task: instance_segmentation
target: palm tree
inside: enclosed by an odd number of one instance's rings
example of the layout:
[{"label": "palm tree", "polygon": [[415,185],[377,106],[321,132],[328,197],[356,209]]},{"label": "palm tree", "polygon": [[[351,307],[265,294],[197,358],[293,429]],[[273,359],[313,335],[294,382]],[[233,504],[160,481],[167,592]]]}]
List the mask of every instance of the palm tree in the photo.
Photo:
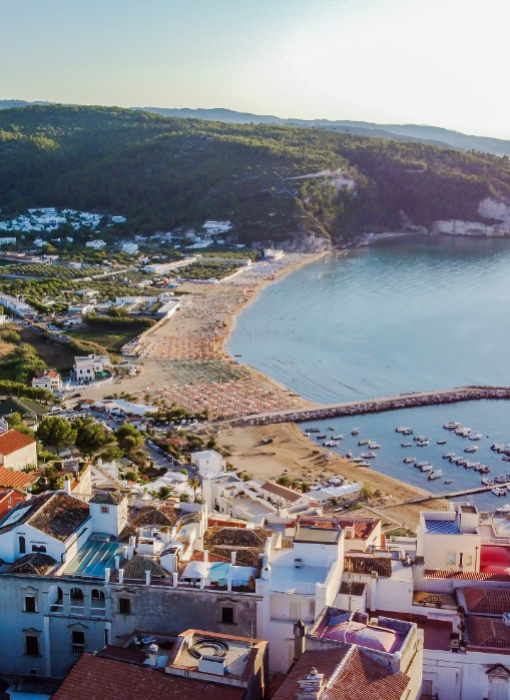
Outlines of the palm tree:
[{"label": "palm tree", "polygon": [[198,478],[195,476],[188,481],[190,485],[193,490],[194,496],[194,501],[196,501],[196,492],[200,484]]}]

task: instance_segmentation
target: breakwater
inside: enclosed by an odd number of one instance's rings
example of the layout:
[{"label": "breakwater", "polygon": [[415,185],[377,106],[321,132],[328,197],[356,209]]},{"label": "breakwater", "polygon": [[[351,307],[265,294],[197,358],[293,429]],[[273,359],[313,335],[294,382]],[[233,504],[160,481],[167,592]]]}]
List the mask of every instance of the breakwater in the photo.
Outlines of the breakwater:
[{"label": "breakwater", "polygon": [[242,416],[225,421],[233,427],[249,425],[266,425],[287,422],[302,422],[332,418],[361,415],[418,407],[488,399],[495,399],[506,400],[510,399],[510,387],[486,386],[467,386],[437,391],[415,392],[387,397],[377,398],[361,401],[354,401],[335,404],[323,405]]}]

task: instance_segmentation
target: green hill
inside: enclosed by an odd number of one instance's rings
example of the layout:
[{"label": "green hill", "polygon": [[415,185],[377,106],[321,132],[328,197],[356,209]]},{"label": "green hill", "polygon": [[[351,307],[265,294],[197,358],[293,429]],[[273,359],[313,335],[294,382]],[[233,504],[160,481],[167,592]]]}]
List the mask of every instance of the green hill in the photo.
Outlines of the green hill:
[{"label": "green hill", "polygon": [[128,215],[130,232],[139,233],[202,222],[205,218],[229,218],[235,223],[240,241],[279,241],[311,233],[339,240],[366,231],[396,230],[401,224],[403,211],[415,224],[430,226],[435,219],[454,218],[476,220],[478,200],[490,195],[510,199],[510,166],[508,158],[457,151],[414,142],[377,139],[313,128],[307,129],[267,124],[248,125],[165,117],[147,112],[110,108],[49,105],[0,110],[0,206],[4,216],[23,212],[29,207],[56,206]]}]

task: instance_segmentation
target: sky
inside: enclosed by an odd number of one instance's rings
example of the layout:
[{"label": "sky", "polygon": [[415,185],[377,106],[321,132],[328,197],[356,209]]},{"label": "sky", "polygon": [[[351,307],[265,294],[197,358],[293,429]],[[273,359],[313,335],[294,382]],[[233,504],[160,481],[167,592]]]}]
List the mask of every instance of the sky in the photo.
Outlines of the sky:
[{"label": "sky", "polygon": [[103,105],[208,108],[218,107],[282,117],[340,119],[394,123],[414,123],[441,126],[473,134],[510,139],[510,61],[508,57],[510,8],[509,0],[371,0],[0,0],[0,98]]}]

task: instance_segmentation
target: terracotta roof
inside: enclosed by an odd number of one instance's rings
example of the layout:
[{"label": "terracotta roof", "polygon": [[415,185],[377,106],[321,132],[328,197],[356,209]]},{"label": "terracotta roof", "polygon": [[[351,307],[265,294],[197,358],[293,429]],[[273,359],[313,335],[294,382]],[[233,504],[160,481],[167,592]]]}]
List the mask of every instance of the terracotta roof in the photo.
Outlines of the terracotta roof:
[{"label": "terracotta roof", "polygon": [[409,677],[381,662],[355,645],[346,645],[334,649],[311,651],[306,651],[290,671],[285,680],[273,696],[273,700],[294,700],[300,688],[298,681],[305,679],[313,668],[325,676],[325,689],[320,696],[320,700],[366,700],[371,697],[383,700],[400,700],[410,681]]},{"label": "terracotta roof", "polygon": [[391,577],[392,573],[391,559],[372,557],[354,557],[346,556],[344,559],[344,569],[346,573],[366,574],[370,575],[375,570],[380,576]]},{"label": "terracotta roof", "polygon": [[261,560],[260,556],[262,552],[260,548],[244,548],[213,546],[210,550],[210,555],[218,557],[222,560],[226,560],[231,561],[231,555],[234,550],[236,553],[236,564],[244,566],[257,567]]},{"label": "terracotta roof", "polygon": [[10,570],[10,573],[33,575],[45,575],[55,566],[56,562],[52,557],[46,554],[33,552],[28,554],[17,560]]},{"label": "terracotta roof", "polygon": [[342,529],[349,527],[354,527],[355,533],[354,537],[357,539],[365,540],[372,534],[377,525],[381,521],[378,519],[369,519],[343,518],[339,518],[338,521]]},{"label": "terracotta roof", "polygon": [[446,570],[425,570],[424,574],[425,578],[442,579],[468,580],[487,581],[506,582],[507,584],[510,580],[508,575],[485,573],[465,572]]},{"label": "terracotta roof", "polygon": [[125,564],[123,568],[124,572],[124,577],[128,579],[141,579],[145,580],[145,572],[150,569],[152,578],[164,578],[171,575],[153,559],[149,557],[139,556],[135,556]]},{"label": "terracotta roof", "polygon": [[251,548],[255,547],[263,549],[266,541],[268,537],[272,537],[273,531],[262,528],[245,529],[234,527],[223,527],[222,526],[209,528],[204,535],[204,544],[206,548],[213,546],[227,547],[247,547]]},{"label": "terracotta roof", "polygon": [[125,498],[125,494],[119,491],[113,492],[101,492],[96,494],[90,499],[90,503],[102,504],[117,505]]},{"label": "terracotta roof", "polygon": [[11,429],[0,435],[0,454],[5,456],[13,453],[23,448],[36,443],[34,439],[13,429]]},{"label": "terracotta roof", "polygon": [[132,524],[139,526],[147,525],[162,526],[174,526],[176,523],[180,514],[173,506],[166,504],[157,504],[155,505],[151,505],[143,506],[138,512],[134,512],[132,520]]},{"label": "terracotta roof", "polygon": [[[213,554],[209,549],[209,562],[213,563],[220,562],[230,562],[231,560],[230,556],[221,556],[217,554]],[[198,551],[194,551],[189,561],[197,561],[204,562],[204,552]],[[165,553],[163,549],[162,554]]]},{"label": "terracotta roof", "polygon": [[499,618],[485,617],[481,617],[473,615],[466,615],[468,639],[468,646],[473,646],[491,648],[510,649],[510,628]]},{"label": "terracotta roof", "polygon": [[261,485],[261,489],[284,499],[290,502],[296,502],[301,498],[303,494],[298,493],[286,487],[268,481]]},{"label": "terracotta roof", "polygon": [[462,589],[466,605],[466,612],[471,613],[501,615],[510,611],[510,590],[505,588],[498,588],[471,587]]},{"label": "terracotta roof", "polygon": [[[89,516],[89,509],[88,505],[73,497],[61,492],[50,492],[34,498],[27,502],[20,503],[17,507],[9,512],[4,521],[0,522],[0,531],[7,531],[22,524],[27,522],[33,527],[58,540],[63,541],[73,533]],[[12,514],[17,510],[22,510],[23,514],[17,519],[13,519]],[[6,519],[10,524],[1,525]]]},{"label": "terracotta roof", "polygon": [[246,692],[244,688],[237,688],[219,683],[213,683],[171,675],[154,668],[83,653],[52,698],[54,700],[149,700],[156,698],[164,698],[164,700],[195,700],[200,697],[208,700],[242,700]]},{"label": "terracotta roof", "polygon": [[26,489],[31,484],[35,483],[41,476],[41,474],[32,472],[28,473],[20,471],[12,471],[0,465],[0,487],[9,487],[22,489]]}]

